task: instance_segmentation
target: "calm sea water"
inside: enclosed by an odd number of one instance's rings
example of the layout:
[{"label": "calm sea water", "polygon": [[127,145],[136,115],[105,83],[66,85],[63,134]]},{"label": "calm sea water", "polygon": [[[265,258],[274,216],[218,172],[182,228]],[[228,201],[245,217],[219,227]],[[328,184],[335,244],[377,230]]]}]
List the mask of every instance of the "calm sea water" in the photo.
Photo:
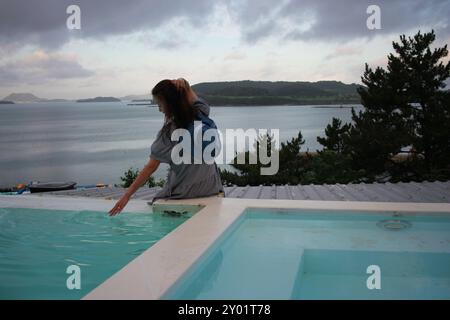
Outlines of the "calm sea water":
[{"label": "calm sea water", "polygon": [[[37,181],[76,181],[78,185],[102,183],[120,183],[120,177],[130,167],[141,169],[147,162],[150,152],[150,147],[163,121],[163,116],[156,107],[138,106],[128,106],[124,103],[45,103],[0,105],[0,186]],[[310,106],[270,106],[268,107],[212,107],[211,115],[221,130],[239,128],[247,129],[252,128],[280,129],[280,140],[285,141],[293,137],[301,130],[306,141],[304,148],[313,151],[321,148],[315,139],[319,135],[323,135],[324,129],[334,116],[348,122],[351,121],[351,108],[314,108]],[[161,166],[155,175],[158,179],[165,177],[168,166]]]}]

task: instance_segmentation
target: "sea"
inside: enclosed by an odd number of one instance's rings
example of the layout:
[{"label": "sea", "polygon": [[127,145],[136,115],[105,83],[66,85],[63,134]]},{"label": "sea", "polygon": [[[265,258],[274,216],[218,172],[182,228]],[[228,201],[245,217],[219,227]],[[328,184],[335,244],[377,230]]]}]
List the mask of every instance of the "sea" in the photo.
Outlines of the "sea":
[{"label": "sea", "polygon": [[[43,102],[39,103],[0,105],[0,186],[12,186],[20,183],[64,181],[75,181],[78,186],[98,184],[118,184],[122,182],[120,178],[129,169],[141,169],[149,161],[150,147],[163,123],[163,115],[156,106],[129,105],[125,102],[104,103]],[[344,122],[351,122],[351,106],[357,111],[364,108],[360,105],[330,106],[305,106],[240,106],[212,107],[210,116],[224,134],[227,129],[279,130],[279,141],[283,142],[296,136],[300,129],[306,141],[302,149],[312,151],[320,150],[321,146],[317,141],[317,136],[323,136],[325,127],[330,123],[333,117],[339,118]],[[167,173],[168,165],[162,165],[154,175],[156,179],[164,178]],[[225,148],[233,147],[232,141],[226,141]],[[218,166],[225,168],[230,166],[225,163]]]}]

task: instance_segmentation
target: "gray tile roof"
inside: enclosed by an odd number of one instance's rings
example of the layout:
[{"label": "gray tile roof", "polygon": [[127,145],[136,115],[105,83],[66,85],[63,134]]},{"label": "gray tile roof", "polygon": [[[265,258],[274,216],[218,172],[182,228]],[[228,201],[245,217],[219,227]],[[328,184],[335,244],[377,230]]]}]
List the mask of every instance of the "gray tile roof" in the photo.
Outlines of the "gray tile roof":
[{"label": "gray tile roof", "polygon": [[[437,181],[433,182],[419,182],[400,183],[346,184],[322,185],[299,185],[265,186],[225,187],[225,197],[236,198],[259,199],[283,199],[306,200],[341,201],[409,202],[421,202],[450,203],[450,181],[442,182]],[[110,198],[113,199],[119,199],[125,191],[125,188],[115,187],[104,187],[102,188],[93,188],[41,193],[41,195],[55,195]],[[160,187],[151,188],[142,187],[133,195],[132,199],[139,199],[148,200],[152,199]]]}]

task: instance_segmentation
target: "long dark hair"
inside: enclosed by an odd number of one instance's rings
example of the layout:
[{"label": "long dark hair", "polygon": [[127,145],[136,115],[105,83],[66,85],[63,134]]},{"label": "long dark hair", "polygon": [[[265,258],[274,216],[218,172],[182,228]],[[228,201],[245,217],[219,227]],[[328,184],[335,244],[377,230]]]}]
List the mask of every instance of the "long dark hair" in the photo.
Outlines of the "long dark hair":
[{"label": "long dark hair", "polygon": [[187,128],[190,123],[194,120],[195,115],[195,111],[193,107],[190,103],[187,94],[184,89],[177,89],[174,83],[170,80],[165,79],[159,82],[152,90],[152,95],[157,97],[163,100],[168,110],[166,112],[166,124],[169,120],[173,120],[177,128]]}]

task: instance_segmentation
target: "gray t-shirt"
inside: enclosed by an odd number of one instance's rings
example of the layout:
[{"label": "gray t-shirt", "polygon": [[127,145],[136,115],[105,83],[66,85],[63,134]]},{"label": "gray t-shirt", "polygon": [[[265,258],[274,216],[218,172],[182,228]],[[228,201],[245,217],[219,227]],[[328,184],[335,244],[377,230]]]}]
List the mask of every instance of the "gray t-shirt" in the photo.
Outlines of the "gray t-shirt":
[{"label": "gray t-shirt", "polygon": [[[171,198],[175,199],[186,198],[194,198],[214,195],[223,192],[223,188],[219,172],[216,163],[210,164],[173,164],[171,157],[172,148],[178,143],[175,141],[171,141],[171,134],[177,128],[173,122],[168,122],[158,133],[156,139],[152,145],[149,157],[164,163],[168,163],[170,167],[165,185],[155,196],[152,201],[162,198]],[[193,107],[208,116],[210,108],[204,99],[198,98],[193,102]]]}]

